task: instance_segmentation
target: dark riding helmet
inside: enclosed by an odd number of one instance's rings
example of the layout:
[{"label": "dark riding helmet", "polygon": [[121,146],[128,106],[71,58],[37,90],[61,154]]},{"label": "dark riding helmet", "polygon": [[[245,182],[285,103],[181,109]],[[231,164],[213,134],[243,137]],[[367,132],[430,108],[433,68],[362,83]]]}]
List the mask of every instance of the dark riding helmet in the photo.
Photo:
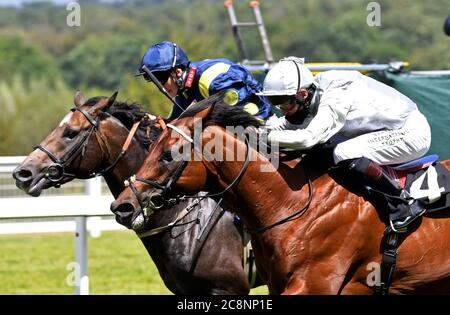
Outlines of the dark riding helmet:
[{"label": "dark riding helmet", "polygon": [[450,36],[450,16],[448,16],[444,24],[444,33],[448,36]]},{"label": "dark riding helmet", "polygon": [[179,46],[175,43],[168,41],[163,41],[149,48],[142,58],[140,66],[138,71],[141,75],[145,73],[142,69],[144,65],[153,73],[162,72],[166,72],[176,67],[187,68],[189,63],[189,60],[187,56]]}]

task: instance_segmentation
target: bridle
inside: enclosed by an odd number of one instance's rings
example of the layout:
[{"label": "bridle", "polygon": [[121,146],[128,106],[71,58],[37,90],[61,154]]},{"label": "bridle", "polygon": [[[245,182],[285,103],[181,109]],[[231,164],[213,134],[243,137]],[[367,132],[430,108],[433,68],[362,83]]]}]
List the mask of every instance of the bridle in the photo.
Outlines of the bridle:
[{"label": "bridle", "polygon": [[[139,202],[142,208],[143,204],[138,196],[138,192],[133,183],[136,181],[142,182],[151,186],[158,189],[162,190],[161,196],[166,196],[172,190],[173,186],[178,180],[188,163],[188,161],[183,159],[169,178],[165,184],[161,184],[155,181],[148,180],[140,177],[136,175],[131,176],[129,179],[125,180],[125,186],[129,186],[135,195]],[[166,124],[166,128],[170,128],[178,133],[186,140],[190,143],[191,147],[191,152],[195,149],[194,140],[179,128],[170,124]],[[152,208],[157,209],[161,208],[163,206],[157,207],[154,203]],[[175,198],[179,198],[179,201],[184,201],[186,198],[177,197]]]},{"label": "bridle", "polygon": [[[248,167],[250,160],[250,149],[248,139],[245,137],[246,151],[245,161],[239,173],[233,181],[224,189],[221,192],[212,194],[208,193],[201,196],[197,195],[193,196],[177,196],[167,199],[167,194],[172,190],[173,186],[178,180],[187,165],[188,161],[184,160],[179,164],[172,175],[168,179],[166,183],[162,184],[155,181],[145,179],[135,175],[124,181],[125,186],[129,186],[139,203],[141,213],[146,221],[151,213],[155,210],[159,210],[167,204],[169,205],[178,203],[187,199],[192,199],[196,198],[199,201],[205,198],[218,197],[224,194],[239,182]],[[286,217],[264,227],[252,229],[246,228],[246,231],[252,234],[262,233],[277,226],[300,217],[309,209],[313,196],[312,181],[308,176],[308,199],[305,205],[300,209]],[[146,204],[139,196],[139,193],[133,183],[138,181],[158,189],[162,190],[162,194],[158,196],[162,198],[163,203],[159,205],[155,204],[150,197]],[[161,233],[177,223],[195,207],[191,206],[186,208],[177,215],[176,219],[167,225],[153,230],[137,233],[140,238]],[[191,152],[195,149],[194,140],[180,129],[172,124],[167,124],[167,126],[182,136],[186,140],[190,142],[191,146]],[[150,207],[150,214],[144,214]]]},{"label": "bridle", "polygon": [[[143,217],[147,219],[149,215],[145,213],[149,208],[153,213],[153,210],[159,210],[165,206],[169,206],[177,204],[188,199],[197,199],[196,204],[205,198],[218,197],[224,194],[240,181],[248,166],[250,161],[250,153],[248,141],[246,138],[246,155],[244,163],[239,173],[231,183],[219,193],[208,193],[201,196],[199,195],[188,196],[184,195],[177,195],[172,197],[168,197],[174,186],[187,166],[188,161],[183,159],[165,183],[158,183],[158,182],[142,178],[136,175],[134,175],[124,181],[125,186],[129,186],[139,203]],[[157,196],[161,198],[163,202],[159,204],[155,203],[151,196],[148,201],[145,202],[140,198],[139,193],[133,183],[136,182],[140,182],[161,190],[163,192]],[[194,140],[179,128],[171,124],[166,124],[167,127],[175,131],[191,144],[191,152],[196,150]],[[195,207],[188,207],[181,212],[173,222],[169,226],[174,224],[179,221]],[[143,235],[139,235],[141,238],[145,236],[154,235],[144,231]]]},{"label": "bridle", "polygon": [[[106,142],[98,129],[100,121],[99,117],[94,119],[91,114],[79,107],[70,109],[73,112],[78,111],[84,116],[91,125],[80,140],[75,143],[71,149],[61,158],[58,158],[57,156],[44,146],[40,144],[33,147],[34,150],[38,149],[45,153],[54,163],[47,168],[46,173],[44,177],[54,183],[54,187],[60,187],[63,182],[64,178],[82,178],[67,172],[66,168],[79,156],[83,157],[85,153],[86,147],[93,133],[97,138],[98,143],[102,152],[102,156],[106,156],[106,161],[110,159],[110,154]],[[105,174],[114,168],[125,154],[140,123],[140,120],[133,125],[123,146],[121,151],[112,164],[98,171],[94,172],[83,178],[84,179],[93,178]],[[104,146],[107,149],[103,149]]]}]

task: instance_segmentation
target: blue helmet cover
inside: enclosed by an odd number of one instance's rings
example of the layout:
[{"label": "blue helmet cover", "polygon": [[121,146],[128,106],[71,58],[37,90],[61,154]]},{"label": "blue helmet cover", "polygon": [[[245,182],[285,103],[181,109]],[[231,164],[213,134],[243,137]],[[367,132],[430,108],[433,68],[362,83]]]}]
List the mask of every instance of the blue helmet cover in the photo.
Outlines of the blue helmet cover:
[{"label": "blue helmet cover", "polygon": [[169,41],[164,41],[154,45],[147,50],[142,59],[140,67],[144,65],[152,72],[165,71],[172,69],[174,67],[181,65],[187,67],[189,62],[187,55],[183,51],[180,47],[174,43]]}]

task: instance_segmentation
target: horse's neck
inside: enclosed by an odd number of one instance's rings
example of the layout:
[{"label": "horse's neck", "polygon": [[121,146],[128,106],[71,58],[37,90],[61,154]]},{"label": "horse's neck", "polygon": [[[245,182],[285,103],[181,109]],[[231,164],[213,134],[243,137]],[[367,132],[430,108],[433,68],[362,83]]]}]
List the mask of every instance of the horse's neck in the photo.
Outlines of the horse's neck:
[{"label": "horse's neck", "polygon": [[[111,192],[116,199],[118,197],[124,188],[124,180],[137,172],[140,166],[143,162],[147,154],[147,152],[138,142],[135,138],[133,138],[126,152],[119,161],[112,171],[109,172],[104,175],[105,180]],[[114,123],[114,136],[110,136],[106,138],[108,149],[110,153],[110,158],[108,162],[108,166],[112,164],[120,153],[123,145],[129,133],[128,129],[118,123]]]},{"label": "horse's neck", "polygon": [[[321,185],[325,189],[332,191],[336,187],[336,183],[324,172],[316,172],[306,173],[303,163],[299,161],[292,161],[288,163],[280,163],[279,167],[275,168],[268,159],[251,148],[251,160],[240,181],[232,189],[228,196],[231,200],[238,201],[239,207],[248,209],[235,209],[249,228],[255,228],[265,226],[278,221],[302,208],[307,202],[309,196],[308,179],[314,180],[316,185]],[[216,164],[218,185],[223,189],[237,177],[243,166],[244,162],[226,161]],[[312,220],[321,215],[325,208],[308,215]],[[235,147],[239,150],[246,150],[245,144],[239,141]],[[224,152],[224,159],[227,153]]]}]

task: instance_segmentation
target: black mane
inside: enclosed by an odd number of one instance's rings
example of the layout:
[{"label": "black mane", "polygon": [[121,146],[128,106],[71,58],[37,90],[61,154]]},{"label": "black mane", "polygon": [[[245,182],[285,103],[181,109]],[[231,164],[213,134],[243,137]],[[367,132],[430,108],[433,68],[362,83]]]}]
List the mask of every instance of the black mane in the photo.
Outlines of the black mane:
[{"label": "black mane", "polygon": [[235,106],[231,106],[224,101],[225,90],[191,106],[178,118],[191,117],[212,105],[212,111],[204,121],[203,124],[204,127],[211,125],[218,125],[222,127],[233,126],[241,126],[245,128],[251,126],[257,127],[261,126],[261,122],[256,118],[243,110],[241,107]]},{"label": "black mane", "polygon": [[[139,121],[145,116],[146,112],[142,111],[141,107],[138,103],[132,102],[122,102],[116,100],[105,112],[111,115],[120,121],[126,128],[130,130],[135,122]],[[160,128],[153,128],[154,121],[145,120],[140,124],[135,136],[135,137],[144,148],[148,149],[149,145],[159,136],[160,132]],[[83,105],[88,106],[93,106],[106,97],[102,96],[97,96],[91,98],[86,101]],[[148,129],[151,132],[147,132]]]}]

